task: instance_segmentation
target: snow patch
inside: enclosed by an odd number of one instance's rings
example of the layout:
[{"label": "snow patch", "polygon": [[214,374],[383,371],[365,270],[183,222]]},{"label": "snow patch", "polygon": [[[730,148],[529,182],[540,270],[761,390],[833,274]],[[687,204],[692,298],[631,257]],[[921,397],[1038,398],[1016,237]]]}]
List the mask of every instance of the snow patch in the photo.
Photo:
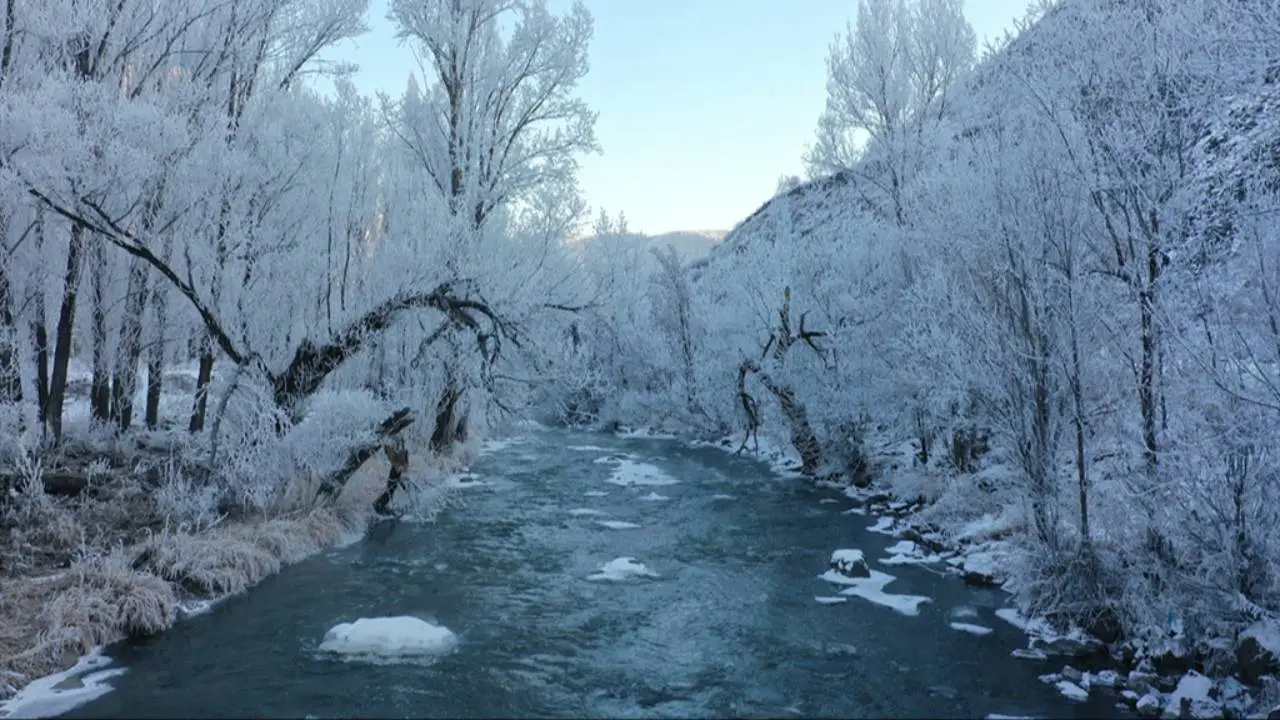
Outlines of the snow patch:
[{"label": "snow patch", "polygon": [[634,523],[625,521],[613,520],[597,520],[597,524],[606,528],[615,530],[632,529],[636,529],[641,527],[641,525]]},{"label": "snow patch", "polygon": [[1184,698],[1190,702],[1193,717],[1197,718],[1216,717],[1221,717],[1220,706],[1209,696],[1213,686],[1212,679],[1194,671],[1190,671],[1180,679],[1178,684],[1165,705],[1164,712],[1167,717],[1180,717],[1181,702]]},{"label": "snow patch", "polygon": [[631,577],[655,578],[659,576],[647,568],[643,563],[639,563],[633,557],[620,557],[602,565],[597,573],[588,576],[588,580],[601,581],[621,581]]},{"label": "snow patch", "polygon": [[1087,690],[1072,682],[1067,680],[1059,680],[1055,686],[1060,694],[1072,701],[1077,702],[1083,702],[1087,701],[1089,695]]},{"label": "snow patch", "polygon": [[879,518],[875,524],[867,528],[868,531],[889,535],[893,535],[892,527],[896,523],[894,518],[885,516]]},{"label": "snow patch", "polygon": [[619,465],[607,480],[609,483],[625,487],[634,486],[663,486],[677,484],[678,480],[666,474],[655,466],[623,459],[614,461]]},{"label": "snow patch", "polygon": [[879,562],[886,565],[909,565],[930,564],[942,562],[942,557],[935,553],[926,553],[921,545],[909,540],[903,540],[886,549],[888,557],[882,558]]},{"label": "snow patch", "polygon": [[840,595],[850,595],[860,597],[873,603],[887,607],[903,615],[914,616],[919,615],[919,604],[932,601],[925,596],[899,595],[885,592],[883,588],[897,577],[874,570],[870,570],[870,577],[860,578],[853,578],[842,575],[833,570],[829,570],[818,577],[829,582],[850,586],[840,591]]},{"label": "snow patch", "polygon": [[1252,638],[1265,650],[1275,657],[1280,659],[1280,621],[1272,621],[1264,620],[1251,625],[1240,633],[1242,637]]},{"label": "snow patch", "polygon": [[106,668],[112,661],[102,653],[102,648],[97,648],[84,656],[71,669],[34,680],[15,695],[0,705],[0,718],[37,718],[58,716],[69,712],[110,692],[113,688],[105,682],[124,673],[124,668]]},{"label": "snow patch", "polygon": [[952,622],[948,625],[955,630],[979,636],[985,636],[995,632],[992,628],[975,624],[960,622]]},{"label": "snow patch", "polygon": [[361,618],[351,623],[340,623],[327,632],[319,647],[322,652],[373,659],[398,659],[419,658],[441,654],[454,648],[457,642],[457,636],[449,629],[412,616]]}]

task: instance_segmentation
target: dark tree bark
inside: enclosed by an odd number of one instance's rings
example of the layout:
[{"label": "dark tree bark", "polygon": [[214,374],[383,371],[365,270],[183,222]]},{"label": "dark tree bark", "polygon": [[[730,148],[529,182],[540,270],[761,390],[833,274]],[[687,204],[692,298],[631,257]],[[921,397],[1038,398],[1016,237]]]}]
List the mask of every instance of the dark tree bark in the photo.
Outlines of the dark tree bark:
[{"label": "dark tree bark", "polygon": [[111,417],[110,398],[110,380],[107,363],[106,294],[106,266],[105,248],[101,242],[95,242],[92,246],[91,254],[92,274],[91,352],[92,360],[92,374],[90,398],[91,416],[95,421],[107,422]]},{"label": "dark tree bark", "polygon": [[55,444],[60,442],[62,434],[62,418],[65,399],[74,319],[81,274],[86,229],[83,225],[73,222],[64,277],[64,288],[57,325],[48,400],[44,413],[46,422]]},{"label": "dark tree bark", "polygon": [[142,320],[147,301],[146,269],[141,262],[135,260],[131,265],[126,295],[125,313],[122,322],[111,387],[111,402],[112,418],[120,430],[128,430],[132,424],[134,395],[137,388],[138,366],[142,351],[141,340],[143,329]]}]

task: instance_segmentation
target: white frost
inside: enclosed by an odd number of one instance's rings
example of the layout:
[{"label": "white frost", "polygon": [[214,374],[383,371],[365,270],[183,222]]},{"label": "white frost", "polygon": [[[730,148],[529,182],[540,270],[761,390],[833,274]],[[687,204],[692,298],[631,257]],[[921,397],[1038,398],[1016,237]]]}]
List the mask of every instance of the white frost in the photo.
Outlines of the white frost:
[{"label": "white frost", "polygon": [[589,576],[588,579],[599,581],[621,581],[631,577],[640,577],[655,578],[659,576],[649,570],[644,564],[636,561],[631,557],[620,557],[602,565],[599,572]]},{"label": "white frost", "polygon": [[901,595],[884,592],[884,587],[896,578],[891,575],[870,569],[870,578],[853,578],[842,575],[831,569],[819,576],[825,581],[850,586],[840,591],[840,595],[849,595],[861,597],[873,603],[887,607],[903,615],[914,616],[919,614],[919,604],[932,601],[925,596]]},{"label": "white frost", "polygon": [[5,702],[0,703],[0,718],[30,718],[53,717],[67,713],[110,692],[113,688],[105,682],[125,672],[123,668],[101,669],[110,664],[111,659],[102,654],[101,648],[95,648],[92,652],[84,656],[71,669],[35,680]]},{"label": "white frost", "polygon": [[995,631],[992,628],[975,624],[959,622],[948,623],[952,629],[980,636],[988,635]]},{"label": "white frost", "polygon": [[366,656],[391,659],[421,657],[439,654],[451,650],[457,643],[456,635],[447,628],[410,616],[361,618],[351,623],[340,623],[328,631],[320,645],[319,650],[343,655]]},{"label": "white frost", "polygon": [[641,525],[625,521],[613,520],[597,520],[597,524],[609,529],[619,530],[626,529],[633,529],[640,528]]}]

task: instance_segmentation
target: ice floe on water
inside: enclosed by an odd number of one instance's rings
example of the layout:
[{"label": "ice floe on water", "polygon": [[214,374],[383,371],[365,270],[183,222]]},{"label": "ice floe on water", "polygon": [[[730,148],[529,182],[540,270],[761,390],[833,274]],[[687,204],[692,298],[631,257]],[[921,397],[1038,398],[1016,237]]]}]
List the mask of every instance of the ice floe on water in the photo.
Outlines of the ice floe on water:
[{"label": "ice floe on water", "polygon": [[642,563],[638,562],[633,557],[620,557],[603,564],[598,572],[588,576],[588,579],[598,581],[621,581],[632,577],[655,578],[659,576]]},{"label": "ice floe on water", "polygon": [[577,445],[573,446],[567,446],[566,449],[568,450],[580,452],[608,452],[608,448],[592,445]]},{"label": "ice floe on water", "polygon": [[652,491],[646,495],[640,497],[639,499],[643,501],[656,502],[669,500],[669,497]]},{"label": "ice floe on water", "polygon": [[730,494],[718,493],[712,496],[712,500],[735,500],[736,496]]},{"label": "ice floe on water", "polygon": [[321,652],[337,654],[348,658],[389,661],[419,660],[451,651],[457,644],[457,636],[447,628],[410,616],[389,617],[361,618],[349,623],[340,623],[327,632],[318,648]]},{"label": "ice floe on water", "polygon": [[896,578],[888,574],[871,570],[868,566],[863,551],[855,549],[840,549],[833,552],[829,561],[830,569],[820,577],[826,580],[839,584],[852,586],[840,591],[840,595],[855,595],[905,615],[918,615],[920,603],[931,601],[927,597],[886,593],[883,588]]},{"label": "ice floe on water", "polygon": [[597,524],[606,528],[615,530],[632,529],[636,529],[641,527],[641,525],[631,522],[616,520],[597,520]]},{"label": "ice floe on water", "polygon": [[954,621],[949,623],[950,627],[955,630],[979,636],[985,636],[994,632],[993,628],[988,627],[971,623],[959,622]]},{"label": "ice floe on water", "polygon": [[889,557],[882,558],[879,562],[886,565],[895,565],[932,564],[942,562],[942,557],[935,553],[929,552],[922,546],[910,540],[902,540],[885,550]]},{"label": "ice floe on water", "polygon": [[612,484],[626,487],[633,486],[664,486],[678,484],[678,480],[665,473],[654,465],[624,459],[616,461],[618,466],[606,481]]},{"label": "ice floe on water", "polygon": [[836,604],[848,602],[848,597],[838,596],[815,596],[814,600],[820,604]]},{"label": "ice floe on water", "polygon": [[638,456],[628,453],[616,453],[598,458],[592,461],[595,464],[615,464],[638,460]]},{"label": "ice floe on water", "polygon": [[575,508],[568,510],[568,514],[574,516],[599,516],[607,514],[599,510],[588,508]]},{"label": "ice floe on water", "polygon": [[124,668],[109,668],[112,659],[102,654],[101,648],[95,648],[92,652],[84,656],[71,669],[34,680],[6,702],[0,702],[0,718],[30,718],[53,717],[67,713],[110,692],[112,688],[107,681],[124,673]]},{"label": "ice floe on water", "polygon": [[586,497],[604,497],[610,494],[608,491],[591,490],[583,493]]},{"label": "ice floe on water", "polygon": [[840,501],[834,498],[823,498],[819,500],[819,504],[832,504],[840,502]]}]

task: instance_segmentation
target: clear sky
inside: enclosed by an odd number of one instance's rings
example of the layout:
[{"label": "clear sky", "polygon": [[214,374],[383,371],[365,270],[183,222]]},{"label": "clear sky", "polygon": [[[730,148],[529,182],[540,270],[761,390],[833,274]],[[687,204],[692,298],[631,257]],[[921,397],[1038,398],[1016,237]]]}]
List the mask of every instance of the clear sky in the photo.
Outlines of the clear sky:
[{"label": "clear sky", "polygon": [[[595,132],[604,152],[583,159],[580,181],[593,212],[604,207],[612,216],[623,210],[632,230],[652,234],[678,230],[729,230],[773,194],[780,174],[803,175],[801,156],[811,137],[825,102],[826,58],[830,41],[856,13],[855,0],[584,0],[596,20],[590,52],[591,71],[580,85],[580,95],[599,115]],[[367,94],[382,91],[398,98],[417,65],[410,50],[395,39],[394,27],[386,18],[387,0],[371,0],[368,22],[372,30],[328,56],[361,65],[354,82]],[[999,37],[1026,8],[1028,0],[966,0],[965,12],[979,39]],[[557,13],[570,5],[572,0],[549,0]]]}]

